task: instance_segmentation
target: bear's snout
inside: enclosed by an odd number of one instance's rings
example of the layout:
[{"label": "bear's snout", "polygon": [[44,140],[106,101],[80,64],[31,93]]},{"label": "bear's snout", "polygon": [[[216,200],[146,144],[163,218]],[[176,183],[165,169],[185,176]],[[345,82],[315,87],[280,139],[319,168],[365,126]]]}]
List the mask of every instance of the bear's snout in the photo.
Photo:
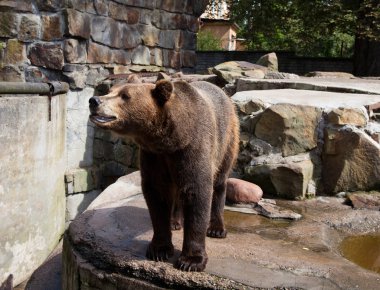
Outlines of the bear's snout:
[{"label": "bear's snout", "polygon": [[95,97],[91,97],[89,100],[89,104],[90,108],[97,108],[101,103],[101,101],[99,97],[97,96],[93,96]]}]

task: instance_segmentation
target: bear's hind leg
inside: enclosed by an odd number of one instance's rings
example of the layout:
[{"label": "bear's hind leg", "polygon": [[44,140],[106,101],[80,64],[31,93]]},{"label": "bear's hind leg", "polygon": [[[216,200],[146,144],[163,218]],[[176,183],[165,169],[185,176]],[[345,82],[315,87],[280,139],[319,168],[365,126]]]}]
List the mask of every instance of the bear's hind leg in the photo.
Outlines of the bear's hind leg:
[{"label": "bear's hind leg", "polygon": [[207,230],[207,236],[214,238],[225,238],[227,234],[227,231],[224,224],[224,217],[223,219],[225,201],[226,199],[227,179],[229,175],[236,158],[238,149],[236,139],[236,131],[230,142],[229,146],[225,154],[225,156],[218,173],[214,181],[213,190],[213,196],[212,201],[210,222],[209,227]]},{"label": "bear's hind leg", "polygon": [[214,238],[225,238],[227,234],[227,230],[225,228],[223,215],[226,196],[226,177],[220,178],[222,179],[217,178],[216,183],[214,186],[213,198],[212,202],[210,222],[209,226],[207,230],[207,236]]}]

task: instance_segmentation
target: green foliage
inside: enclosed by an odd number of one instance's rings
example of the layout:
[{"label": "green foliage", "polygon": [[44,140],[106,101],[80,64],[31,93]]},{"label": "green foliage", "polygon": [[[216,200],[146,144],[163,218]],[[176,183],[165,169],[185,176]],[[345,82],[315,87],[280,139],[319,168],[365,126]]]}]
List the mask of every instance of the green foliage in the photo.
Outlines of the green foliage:
[{"label": "green foliage", "polygon": [[212,32],[206,30],[204,31],[200,31],[197,35],[197,50],[200,51],[217,51],[222,50],[221,41],[216,37],[212,34]]},{"label": "green foliage", "polygon": [[352,56],[355,36],[370,38],[375,40],[380,38],[380,5],[378,0],[312,0],[308,1],[300,0],[239,0],[230,2],[232,19],[242,28],[238,37],[246,38],[248,49],[265,50],[288,50],[295,51],[298,55],[309,56],[316,56],[335,57],[339,56],[348,57]]},{"label": "green foliage", "polygon": [[377,0],[363,0],[358,11],[358,26],[357,33],[358,37],[363,38],[369,39],[375,41],[380,41],[380,2]]}]

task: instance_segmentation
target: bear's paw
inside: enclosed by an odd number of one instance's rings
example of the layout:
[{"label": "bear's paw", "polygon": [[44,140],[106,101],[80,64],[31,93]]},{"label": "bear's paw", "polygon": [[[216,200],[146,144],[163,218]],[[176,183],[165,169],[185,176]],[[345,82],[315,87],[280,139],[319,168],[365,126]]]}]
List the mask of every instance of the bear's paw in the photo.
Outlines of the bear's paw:
[{"label": "bear's paw", "polygon": [[167,261],[174,253],[174,247],[172,244],[166,245],[155,245],[155,244],[151,242],[147,248],[146,257],[151,260],[158,261]]},{"label": "bear's paw", "polygon": [[213,238],[226,238],[227,232],[227,230],[223,228],[217,228],[209,227],[207,231],[207,236]]},{"label": "bear's paw", "polygon": [[181,255],[178,259],[175,265],[176,268],[183,271],[187,271],[200,272],[204,270],[206,266],[208,260],[207,255],[191,256],[185,256]]}]

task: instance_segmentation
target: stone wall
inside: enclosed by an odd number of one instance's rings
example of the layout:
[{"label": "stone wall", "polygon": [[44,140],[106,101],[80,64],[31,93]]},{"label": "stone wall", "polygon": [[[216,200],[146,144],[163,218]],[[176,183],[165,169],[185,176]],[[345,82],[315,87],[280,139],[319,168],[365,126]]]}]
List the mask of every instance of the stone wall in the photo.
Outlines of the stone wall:
[{"label": "stone wall", "polygon": [[1,61],[0,80],[9,81],[44,81],[48,79],[60,79],[69,81],[72,88],[83,88],[88,85],[93,86],[98,79],[113,73],[148,70],[175,70],[195,67],[195,41],[198,24],[197,16],[202,12],[203,6],[194,0],[180,1],[159,0],[155,1],[100,0],[32,1],[10,1],[0,3],[0,40]]},{"label": "stone wall", "polygon": [[[136,167],[135,154],[136,149],[129,143],[122,140],[109,138],[102,132],[98,132],[88,120],[88,99],[94,95],[96,85],[110,75],[134,72],[148,72],[165,71],[169,72],[194,70],[196,58],[195,50],[198,25],[198,17],[203,11],[208,1],[187,0],[183,1],[163,0],[48,0],[9,0],[0,2],[0,81],[41,82],[56,80],[68,82],[71,90],[67,93],[67,117],[66,121],[67,133],[66,180],[67,208],[66,217],[69,222],[89,204],[103,186],[109,184],[115,177],[131,170],[130,167]],[[120,161],[125,157],[128,161]]]},{"label": "stone wall", "polygon": [[[352,59],[342,58],[321,58],[303,57],[295,56],[294,53],[288,52],[281,52],[276,52],[278,59],[279,71],[289,73],[294,73],[299,75],[303,75],[312,71],[335,71],[351,73],[353,72],[353,63]],[[228,51],[206,52],[197,51],[197,60],[196,71],[199,73],[205,73],[209,67],[213,67],[221,63],[228,61],[247,61],[255,64],[260,57],[268,53],[267,51]]]}]

